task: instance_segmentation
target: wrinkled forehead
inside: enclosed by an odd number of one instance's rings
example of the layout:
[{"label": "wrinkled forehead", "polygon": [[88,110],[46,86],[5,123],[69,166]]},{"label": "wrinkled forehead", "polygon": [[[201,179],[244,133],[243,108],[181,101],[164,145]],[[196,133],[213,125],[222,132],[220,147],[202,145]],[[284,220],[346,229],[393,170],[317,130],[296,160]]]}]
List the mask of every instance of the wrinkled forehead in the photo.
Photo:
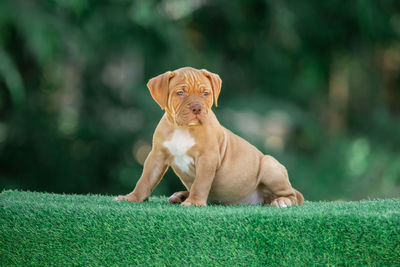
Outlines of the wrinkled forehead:
[{"label": "wrinkled forehead", "polygon": [[187,87],[187,89],[195,89],[201,87],[209,87],[210,89],[211,85],[209,79],[200,71],[175,71],[175,76],[171,79],[169,84],[169,88],[172,89],[179,87]]}]

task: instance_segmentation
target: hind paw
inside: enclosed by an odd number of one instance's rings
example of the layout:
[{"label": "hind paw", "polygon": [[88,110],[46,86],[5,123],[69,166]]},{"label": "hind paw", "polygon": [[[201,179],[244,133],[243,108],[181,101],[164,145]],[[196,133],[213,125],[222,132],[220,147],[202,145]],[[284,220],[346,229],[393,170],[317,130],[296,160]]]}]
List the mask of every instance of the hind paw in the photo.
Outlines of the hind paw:
[{"label": "hind paw", "polygon": [[271,203],[270,205],[272,206],[281,207],[279,208],[289,207],[293,205],[292,200],[289,198],[284,197],[281,197],[274,199]]}]

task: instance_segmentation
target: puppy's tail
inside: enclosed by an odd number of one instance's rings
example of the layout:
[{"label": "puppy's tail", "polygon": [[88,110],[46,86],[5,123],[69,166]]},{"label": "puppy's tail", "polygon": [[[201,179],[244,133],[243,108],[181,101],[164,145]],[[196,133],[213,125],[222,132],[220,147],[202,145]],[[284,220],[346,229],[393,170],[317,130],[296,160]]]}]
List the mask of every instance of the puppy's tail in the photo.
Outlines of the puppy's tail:
[{"label": "puppy's tail", "polygon": [[294,189],[296,196],[297,201],[297,205],[300,205],[304,204],[304,198],[302,194],[298,191],[295,189]]}]

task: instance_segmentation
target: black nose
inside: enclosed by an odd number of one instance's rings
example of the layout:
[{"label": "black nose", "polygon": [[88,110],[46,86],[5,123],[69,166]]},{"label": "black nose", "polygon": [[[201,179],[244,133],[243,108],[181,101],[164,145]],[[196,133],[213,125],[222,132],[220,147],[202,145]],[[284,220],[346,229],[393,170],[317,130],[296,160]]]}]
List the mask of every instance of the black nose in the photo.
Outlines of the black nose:
[{"label": "black nose", "polygon": [[194,105],[190,105],[192,106],[190,107],[194,115],[195,114],[197,115],[201,113],[201,105],[197,104],[192,104]]}]

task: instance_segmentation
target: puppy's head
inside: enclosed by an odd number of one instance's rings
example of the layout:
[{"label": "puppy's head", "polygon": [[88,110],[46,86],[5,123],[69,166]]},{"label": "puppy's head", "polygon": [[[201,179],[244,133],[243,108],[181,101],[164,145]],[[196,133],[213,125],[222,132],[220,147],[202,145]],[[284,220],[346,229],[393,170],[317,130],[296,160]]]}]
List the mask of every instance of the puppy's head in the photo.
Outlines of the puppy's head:
[{"label": "puppy's head", "polygon": [[151,79],[147,84],[153,98],[160,106],[164,110],[170,115],[179,126],[192,126],[202,124],[214,103],[217,107],[217,101],[221,88],[222,83],[219,76],[204,69],[199,70],[189,67],[185,67],[174,71],[169,71]]}]

